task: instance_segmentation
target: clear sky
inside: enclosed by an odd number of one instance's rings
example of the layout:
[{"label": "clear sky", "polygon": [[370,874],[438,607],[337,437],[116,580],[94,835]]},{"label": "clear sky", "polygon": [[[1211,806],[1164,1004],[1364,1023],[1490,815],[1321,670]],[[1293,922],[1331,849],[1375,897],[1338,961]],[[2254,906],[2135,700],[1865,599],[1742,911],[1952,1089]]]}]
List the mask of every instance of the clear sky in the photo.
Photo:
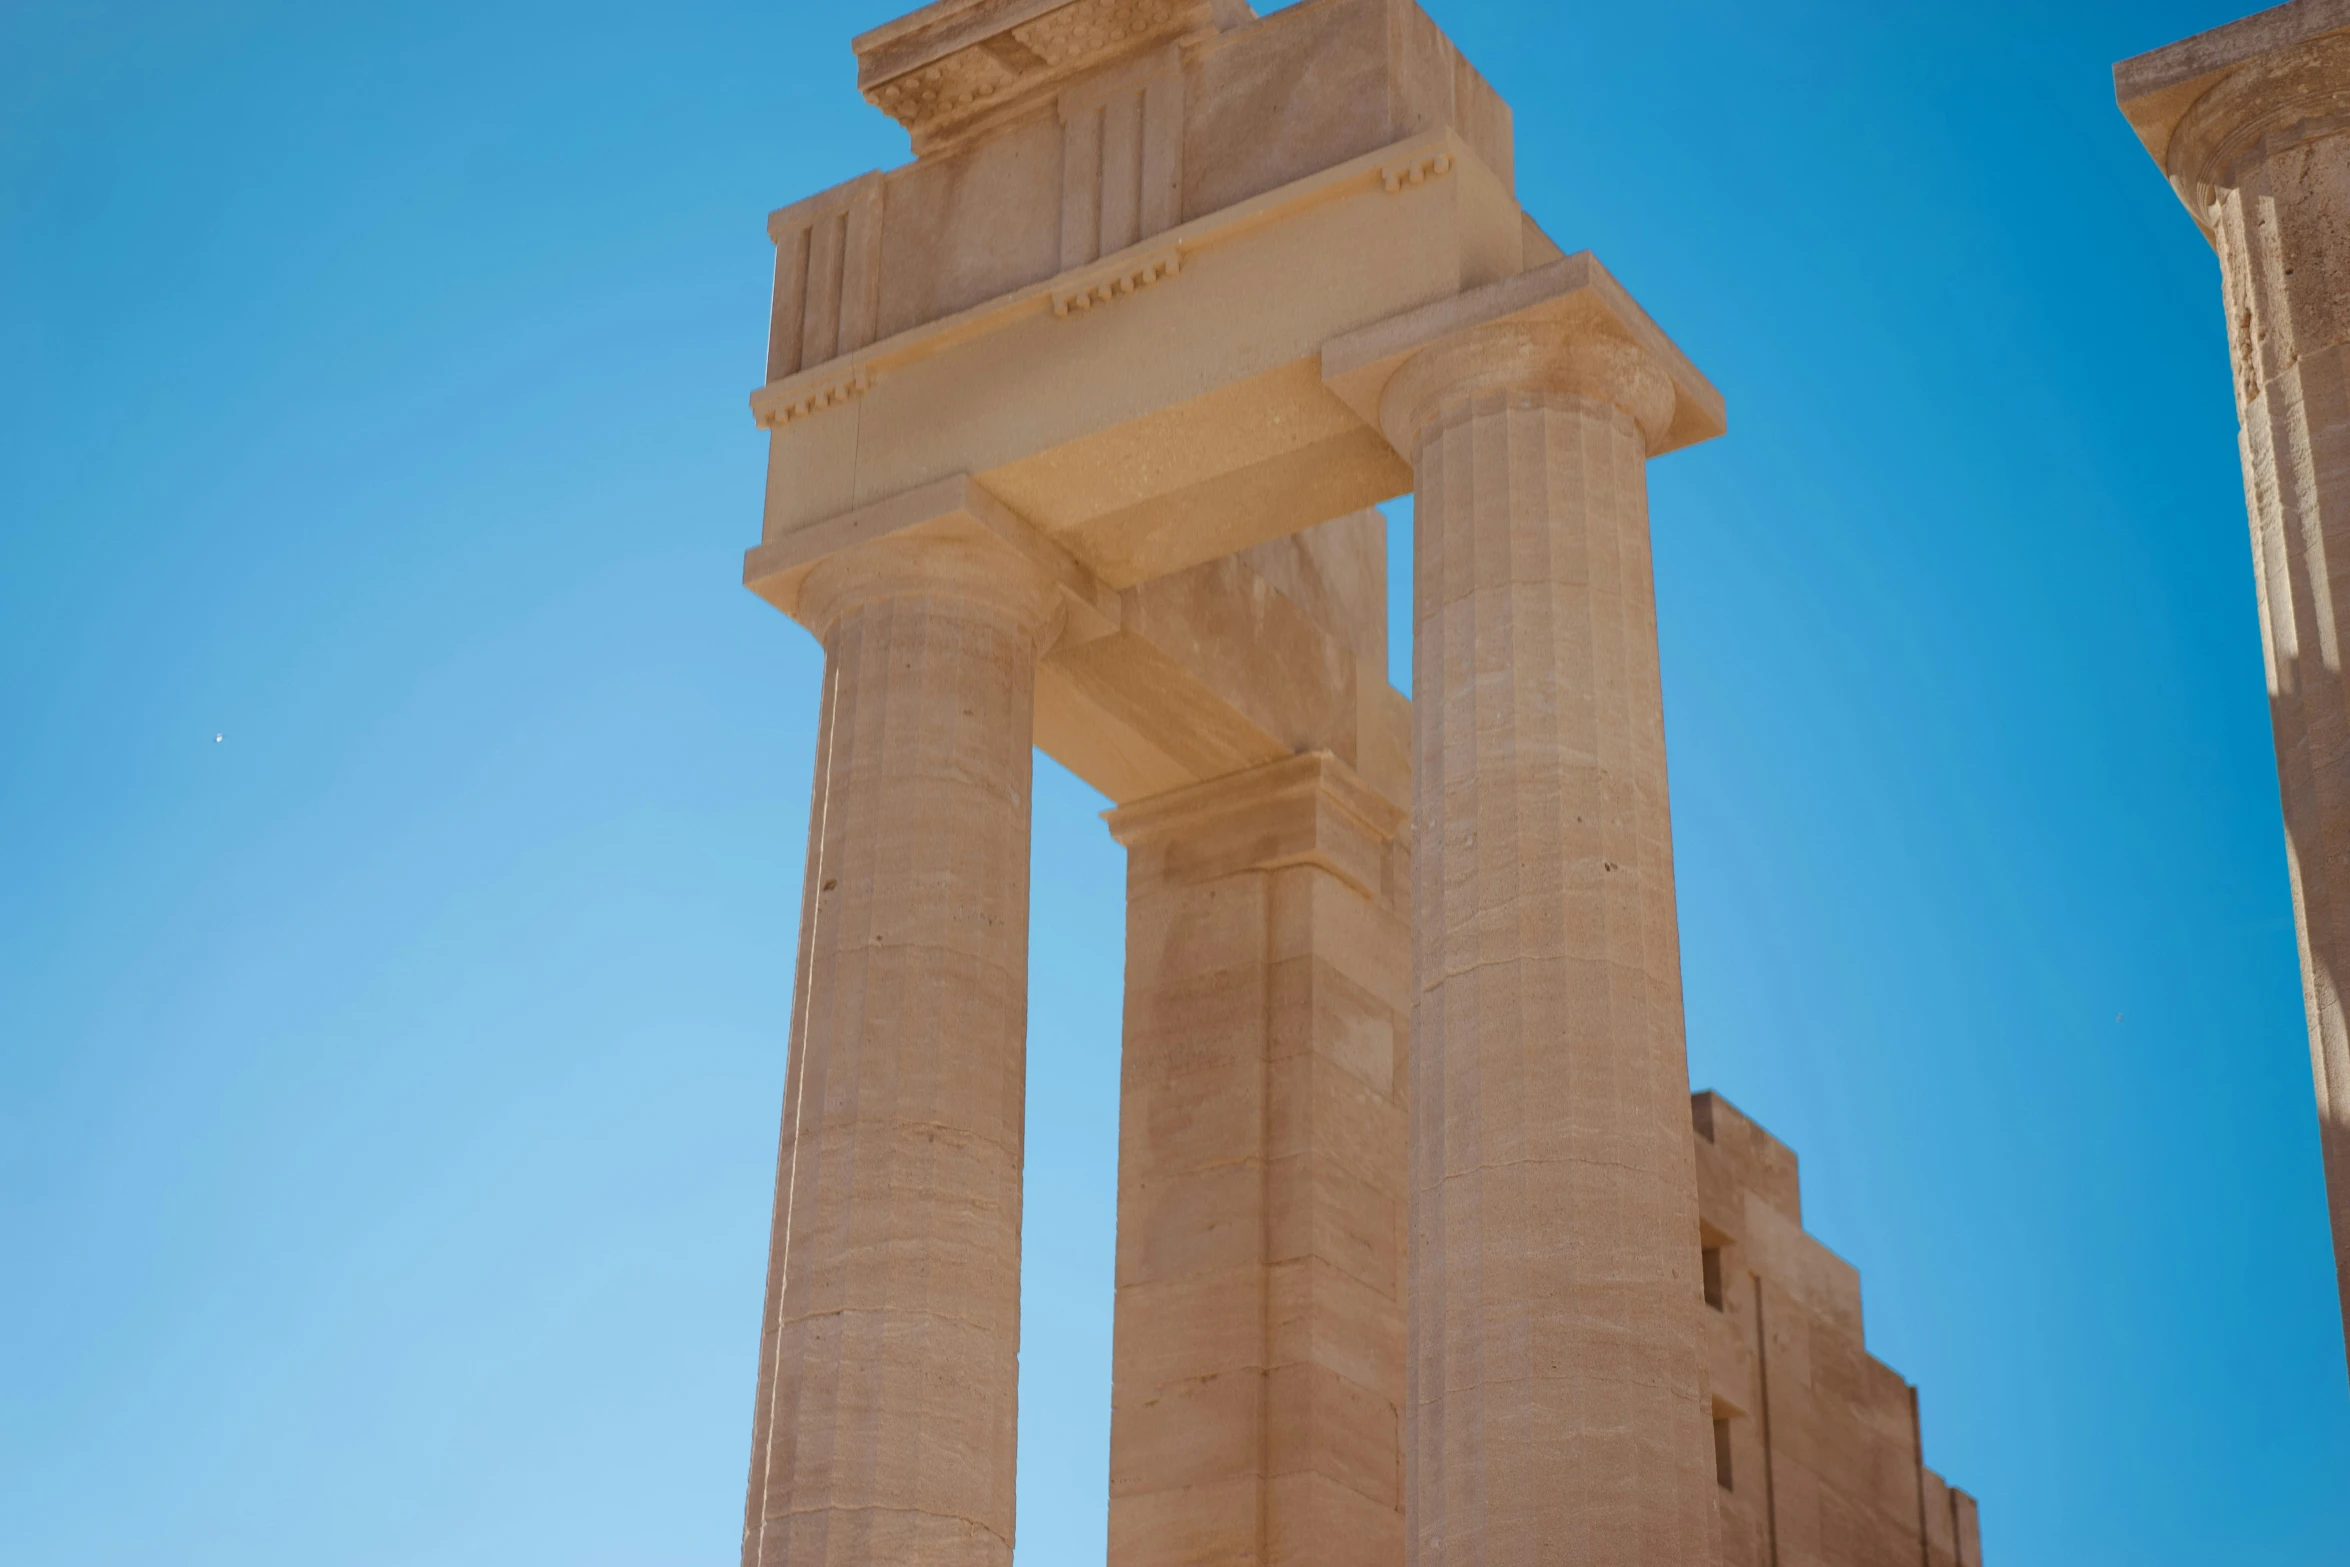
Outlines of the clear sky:
[{"label": "clear sky", "polygon": [[[847,38],[906,4],[12,0],[0,7],[0,1561],[32,1567],[495,1567],[729,1562],[738,1532],[820,661],[808,636],[736,585],[757,521],[764,450],[744,403],[762,365],[769,209],[906,154],[901,132],[856,98]],[[1516,107],[1521,196],[1562,244],[1593,248],[1727,394],[1732,433],[1651,471],[1693,1069],[1801,1153],[1810,1228],[1863,1271],[1871,1349],[1921,1388],[1928,1460],[1980,1497],[1994,1567],[2340,1564],[2350,1436],[2214,260],[2111,105],[2110,62],[2238,15],[2235,0],[1988,0],[1966,5],[1433,0],[1432,12]],[[1098,1563],[1103,1550],[1122,864],[1086,787],[1038,761],[1019,1567]]]}]

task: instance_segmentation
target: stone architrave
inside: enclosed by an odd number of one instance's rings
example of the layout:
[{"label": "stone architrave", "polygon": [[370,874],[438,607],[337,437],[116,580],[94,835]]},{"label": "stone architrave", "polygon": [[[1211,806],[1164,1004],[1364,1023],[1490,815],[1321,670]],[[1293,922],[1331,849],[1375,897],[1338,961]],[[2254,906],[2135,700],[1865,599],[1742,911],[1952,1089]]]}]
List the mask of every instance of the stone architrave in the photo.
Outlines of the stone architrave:
[{"label": "stone architrave", "polygon": [[2350,977],[2350,695],[2341,628],[2350,621],[2350,2],[2297,0],[2115,66],[2117,96],[2126,115],[2217,253],[2240,425],[2240,445],[2333,1240],[2346,1329],[2350,1329],[2350,1030],[2343,994]]},{"label": "stone architrave", "polygon": [[1577,256],[1336,340],[1323,354],[1325,380],[1411,457],[1417,482],[1415,565],[1415,1018],[1410,1466],[1413,1562],[1525,1567],[1560,1561],[1667,1563],[1716,1559],[1718,1527],[1690,1238],[1698,1232],[1645,480],[1647,458],[1720,432],[1721,399],[1594,260]]}]

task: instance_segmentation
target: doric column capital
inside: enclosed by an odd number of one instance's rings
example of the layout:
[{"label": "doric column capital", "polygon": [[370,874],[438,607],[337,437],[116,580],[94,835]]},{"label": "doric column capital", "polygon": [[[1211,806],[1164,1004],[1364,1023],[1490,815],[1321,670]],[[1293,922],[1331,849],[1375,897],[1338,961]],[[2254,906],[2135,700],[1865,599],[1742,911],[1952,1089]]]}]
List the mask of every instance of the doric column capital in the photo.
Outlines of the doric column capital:
[{"label": "doric column capital", "polygon": [[2182,118],[2168,146],[2168,171],[2174,179],[2204,187],[2232,185],[2246,156],[2350,129],[2350,31],[2329,34],[2247,63],[2204,94]]},{"label": "doric column capital", "polygon": [[1611,407],[1632,419],[1648,452],[1660,451],[1669,433],[1678,398],[1666,369],[1640,345],[1575,322],[1511,321],[1472,328],[1422,349],[1399,369],[1384,389],[1379,406],[1380,428],[1390,443],[1407,456],[1415,454],[1423,435],[1447,406],[1479,393],[1560,394]]},{"label": "doric column capital", "polygon": [[880,600],[923,598],[966,602],[1008,617],[1038,648],[1048,643],[1058,628],[1063,606],[1057,589],[1032,565],[1006,549],[945,530],[920,529],[892,535],[833,554],[814,565],[801,585],[793,615],[822,640],[848,612]]},{"label": "doric column capital", "polygon": [[1650,456],[1720,435],[1724,427],[1721,396],[1588,251],[1382,322],[1327,343],[1321,353],[1324,383],[1409,459],[1440,408],[1460,397],[1490,391],[1570,395],[1620,410],[1637,426]]},{"label": "doric column capital", "polygon": [[915,596],[963,600],[991,606],[1025,627],[1041,649],[1063,638],[1096,636],[1118,624],[1118,598],[1072,558],[967,476],[957,475],[793,531],[745,553],[744,584],[823,638],[849,609],[880,599]]},{"label": "doric column capital", "polygon": [[2350,0],[2297,0],[2116,65],[2116,92],[2120,107],[2199,225],[2209,233],[2214,202],[2241,179],[2248,162],[2325,135],[2350,132]]}]

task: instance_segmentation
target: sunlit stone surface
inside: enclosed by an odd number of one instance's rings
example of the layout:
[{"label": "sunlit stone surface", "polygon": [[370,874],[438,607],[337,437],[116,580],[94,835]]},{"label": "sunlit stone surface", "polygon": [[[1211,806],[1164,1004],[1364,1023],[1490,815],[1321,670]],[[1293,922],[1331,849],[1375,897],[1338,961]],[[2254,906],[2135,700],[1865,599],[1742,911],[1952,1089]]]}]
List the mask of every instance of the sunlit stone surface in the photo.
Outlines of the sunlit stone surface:
[{"label": "sunlit stone surface", "polygon": [[[1104,793],[1129,862],[1109,1540],[1111,1567],[1684,1567],[1695,1562],[1976,1567],[1975,1506],[1923,1467],[1912,1391],[1863,1348],[1856,1280],[1802,1231],[1792,1155],[1711,1095],[1688,1097],[1645,464],[1724,430],[1717,392],[1592,256],[1563,254],[1516,205],[1510,111],[1410,0],[1311,0],[1260,20],[1239,0],[944,0],[856,40],[860,90],[908,130],[916,157],[779,210],[767,380],[751,403],[772,444],[764,530],[745,582],[825,640],[827,669],[743,1561],[1001,1567],[1012,1552],[1029,759],[1039,746]],[[1417,709],[1389,686],[1382,500],[1417,492]]]},{"label": "sunlit stone surface", "polygon": [[2119,64],[2114,71],[2121,108],[2218,254],[2239,417],[2241,451],[2336,1263],[2350,1329],[2350,1023],[2344,1017],[2343,982],[2350,973],[2350,709],[2341,630],[2350,596],[2350,358],[2350,7],[2337,0],[2298,0]]}]

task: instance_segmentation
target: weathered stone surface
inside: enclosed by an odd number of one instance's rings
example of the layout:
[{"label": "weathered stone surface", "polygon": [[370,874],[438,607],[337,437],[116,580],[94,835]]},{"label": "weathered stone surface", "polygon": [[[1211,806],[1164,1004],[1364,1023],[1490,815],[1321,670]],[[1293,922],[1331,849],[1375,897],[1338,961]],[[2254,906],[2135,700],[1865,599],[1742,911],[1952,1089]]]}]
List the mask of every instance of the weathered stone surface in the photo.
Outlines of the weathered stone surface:
[{"label": "weathered stone surface", "polygon": [[[1858,1278],[1802,1233],[1793,1157],[1718,1101],[1686,1094],[1644,463],[1723,430],[1720,397],[1593,257],[1564,255],[1516,205],[1509,111],[1410,0],[1308,0],[1260,20],[1242,0],[943,0],[857,40],[861,86],[911,133],[916,158],[779,210],[767,380],[751,401],[772,442],[764,525],[744,581],[826,640],[827,680],[745,1538],[745,1564],[1005,1563],[1012,1547],[1029,758],[1032,741],[1105,793],[1129,864],[1110,1514],[1112,1567],[1533,1567],[1537,1563],[1974,1563],[1972,1504],[1921,1469],[1909,1390],[1861,1349]],[[1418,711],[1388,684],[1384,522],[1366,507],[1418,485]]]},{"label": "weathered stone surface", "polygon": [[799,602],[827,657],[743,1555],[747,1567],[897,1561],[1001,1567],[1011,1559],[1017,1380],[1032,687],[1035,650],[1057,608],[1051,586],[1006,555],[964,542],[892,539],[835,557],[818,568]]},{"label": "weathered stone surface", "polygon": [[2346,1331],[2350,1329],[2350,1022],[2344,1018],[2343,983],[2350,974],[2350,702],[2338,629],[2350,602],[2350,398],[2350,5],[2340,0],[2297,0],[2116,66],[2121,107],[2218,253],[2240,424],[2240,442],[2320,1128]]},{"label": "weathered stone surface", "polygon": [[[1115,589],[1163,576],[1371,505],[1409,487],[1405,463],[1322,386],[1316,356],[1326,338],[1523,269],[1528,228],[1512,197],[1509,111],[1410,0],[1310,0],[1259,20],[1225,7],[1217,24],[1068,80],[1014,112],[995,112],[901,168],[862,177],[774,213],[777,267],[767,383],[752,401],[771,438],[768,541],[957,474],[972,478]],[[1015,30],[1028,7],[978,3],[932,7],[909,20],[967,50]]]},{"label": "weathered stone surface", "polygon": [[1691,1096],[1703,1240],[1701,1334],[1706,1345],[1710,1414],[1716,1426],[1717,1487],[1724,1567],[1982,1567],[1974,1501],[1924,1465],[1915,1391],[1864,1348],[1858,1274],[1801,1229],[1795,1155],[1716,1094]]},{"label": "weathered stone surface", "polygon": [[1404,917],[1410,859],[1398,836],[1405,814],[1327,752],[1310,753],[1113,811],[1111,829],[1129,849],[1129,924],[1121,1140],[1109,1558],[1113,1567],[1203,1567],[1204,1563],[1389,1562],[1401,1560],[1409,937]]},{"label": "weathered stone surface", "polygon": [[[1529,1566],[1560,1560],[1659,1562],[1710,1560],[1719,1551],[1694,1295],[1697,1200],[1692,1158],[1643,464],[1673,428],[1680,396],[1664,359],[1629,337],[1621,317],[1511,295],[1426,314],[1407,337],[1367,333],[1398,364],[1376,395],[1381,422],[1418,474],[1415,586],[1415,968],[1410,1561]],[[1325,353],[1333,380],[1374,357],[1355,340]]]}]

